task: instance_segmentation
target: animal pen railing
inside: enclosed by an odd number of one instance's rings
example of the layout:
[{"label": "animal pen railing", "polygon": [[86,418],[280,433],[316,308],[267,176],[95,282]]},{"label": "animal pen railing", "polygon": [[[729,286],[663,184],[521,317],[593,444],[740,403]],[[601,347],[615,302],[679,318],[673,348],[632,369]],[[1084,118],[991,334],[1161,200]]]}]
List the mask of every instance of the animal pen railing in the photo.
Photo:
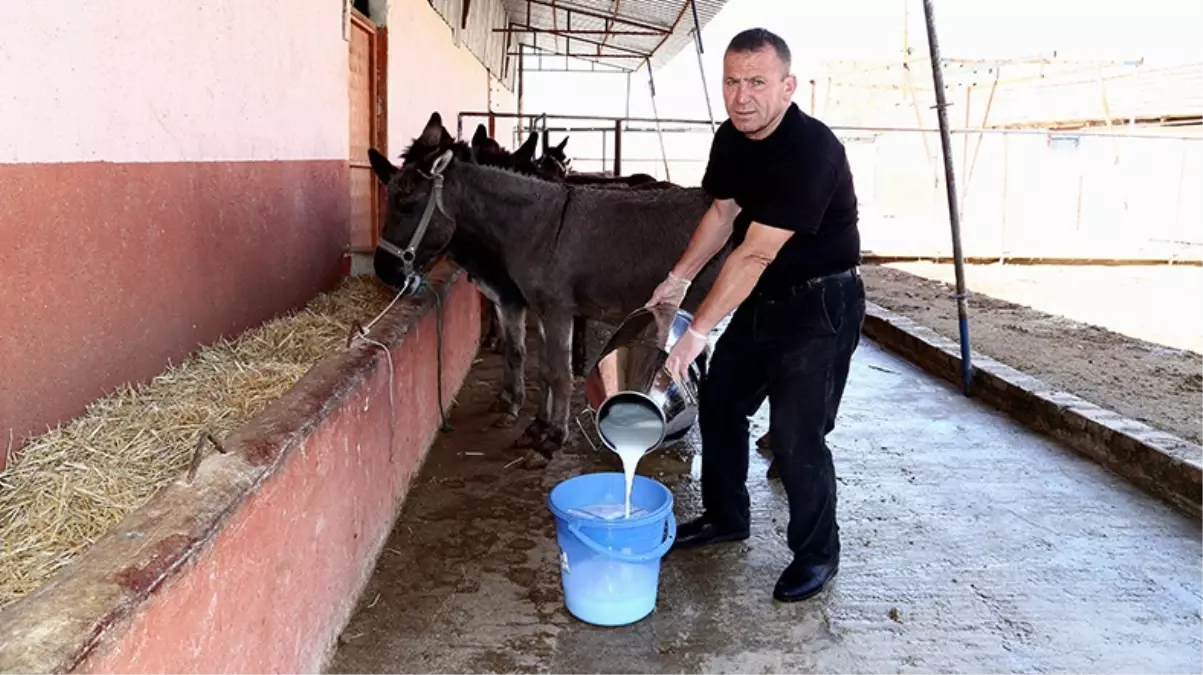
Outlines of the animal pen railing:
[{"label": "animal pen railing", "polygon": [[[962,241],[966,258],[991,260],[1036,259],[1184,262],[1203,262],[1203,192],[1191,187],[1203,184],[1203,131],[1194,135],[1159,133],[1125,127],[1114,132],[969,129],[950,129],[960,202]],[[862,217],[862,245],[866,252],[879,257],[951,257],[946,195],[938,129],[834,127],[846,145],[855,176]],[[685,185],[700,184],[712,135],[709,121],[575,116],[463,113],[460,117],[460,136],[466,122],[518,118],[509,147],[515,147],[533,130],[553,145],[570,135],[566,150],[574,170],[629,174],[640,172]]]}]

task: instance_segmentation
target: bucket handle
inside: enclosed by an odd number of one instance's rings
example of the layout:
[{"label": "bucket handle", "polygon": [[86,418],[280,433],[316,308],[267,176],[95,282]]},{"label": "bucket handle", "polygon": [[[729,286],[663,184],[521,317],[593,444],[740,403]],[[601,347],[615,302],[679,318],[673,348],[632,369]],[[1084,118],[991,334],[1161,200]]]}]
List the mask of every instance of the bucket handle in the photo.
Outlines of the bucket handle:
[{"label": "bucket handle", "polygon": [[584,437],[591,446],[595,452],[600,452],[599,448],[594,442],[579,420],[581,416],[587,413],[592,413],[596,418],[596,414],[590,408],[586,408],[573,419],[580,429]]},{"label": "bucket handle", "polygon": [[568,523],[568,529],[584,544],[596,553],[602,554],[622,562],[638,564],[663,557],[674,543],[677,532],[677,524],[675,515],[670,513],[667,523],[668,527],[667,535],[662,543],[653,550],[638,554],[628,554],[604,548],[597,542],[583,532],[580,526],[576,522]]}]

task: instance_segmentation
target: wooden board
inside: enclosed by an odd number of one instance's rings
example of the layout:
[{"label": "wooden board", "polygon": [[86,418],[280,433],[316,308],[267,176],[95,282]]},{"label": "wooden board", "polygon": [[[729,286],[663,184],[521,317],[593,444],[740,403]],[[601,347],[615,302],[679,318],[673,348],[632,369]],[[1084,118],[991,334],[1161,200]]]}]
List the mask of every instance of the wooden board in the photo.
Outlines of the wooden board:
[{"label": "wooden board", "polygon": [[350,242],[352,251],[371,251],[377,243],[381,190],[371,170],[367,154],[369,147],[383,147],[380,131],[384,125],[381,120],[383,109],[380,101],[378,72],[381,59],[377,47],[377,29],[371,21],[352,9],[349,42],[349,140]]}]

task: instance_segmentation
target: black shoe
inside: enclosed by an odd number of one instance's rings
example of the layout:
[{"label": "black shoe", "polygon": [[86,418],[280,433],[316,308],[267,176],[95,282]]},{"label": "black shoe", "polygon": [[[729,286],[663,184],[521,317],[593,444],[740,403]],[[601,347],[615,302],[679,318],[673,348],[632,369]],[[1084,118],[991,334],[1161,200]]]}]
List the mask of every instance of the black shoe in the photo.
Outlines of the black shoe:
[{"label": "black shoe", "polygon": [[678,526],[677,536],[671,550],[695,548],[715,543],[739,541],[747,539],[751,533],[746,529],[733,529],[717,527],[704,516]]},{"label": "black shoe", "polygon": [[838,560],[830,563],[818,563],[795,560],[783,572],[776,583],[773,593],[774,598],[782,602],[793,602],[807,599],[819,593],[836,574],[838,570]]}]

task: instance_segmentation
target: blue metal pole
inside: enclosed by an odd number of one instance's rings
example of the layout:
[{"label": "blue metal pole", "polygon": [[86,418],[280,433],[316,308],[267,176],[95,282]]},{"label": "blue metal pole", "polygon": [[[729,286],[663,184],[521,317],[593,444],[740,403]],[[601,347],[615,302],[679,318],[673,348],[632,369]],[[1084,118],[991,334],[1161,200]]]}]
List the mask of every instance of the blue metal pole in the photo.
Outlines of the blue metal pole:
[{"label": "blue metal pole", "polygon": [[966,301],[967,297],[964,275],[964,264],[960,233],[959,208],[952,156],[951,141],[946,109],[947,105],[940,53],[935,28],[933,0],[923,0],[937,109],[944,160],[946,185],[956,280],[956,299],[959,323],[961,354],[961,368],[963,392],[967,396],[971,396],[972,369]]}]

